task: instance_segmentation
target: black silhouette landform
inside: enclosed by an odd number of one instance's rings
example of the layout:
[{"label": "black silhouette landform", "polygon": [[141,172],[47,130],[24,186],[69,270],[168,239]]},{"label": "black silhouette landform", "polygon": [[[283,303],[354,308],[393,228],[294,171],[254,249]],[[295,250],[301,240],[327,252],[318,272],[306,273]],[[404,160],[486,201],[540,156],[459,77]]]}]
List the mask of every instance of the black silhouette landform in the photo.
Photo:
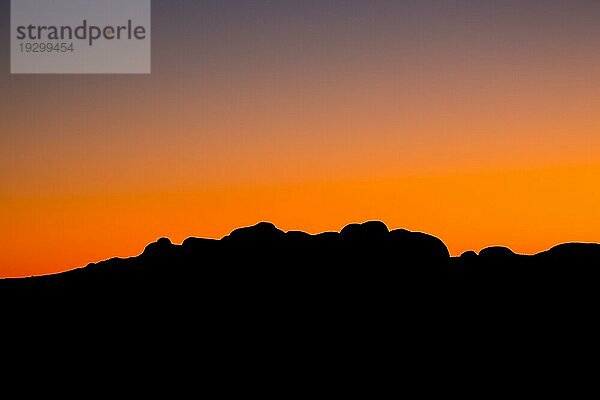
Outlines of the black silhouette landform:
[{"label": "black silhouette landform", "polygon": [[349,225],[340,232],[329,232],[313,235],[297,231],[284,232],[272,224],[264,222],[251,227],[238,229],[220,240],[189,238],[180,245],[173,244],[169,239],[163,238],[147,246],[141,255],[127,259],[116,258],[71,271],[49,276],[0,280],[0,288],[66,288],[79,290],[100,289],[150,290],[156,293],[194,292],[233,293],[251,296],[266,292],[296,292],[310,297],[311,293],[337,293],[383,293],[396,291],[416,281],[439,282],[476,280],[484,282],[536,282],[540,285],[547,280],[559,281],[563,284],[570,279],[589,282],[600,275],[600,245],[577,243],[559,245],[545,252],[531,256],[517,255],[508,248],[496,247],[484,249],[480,253],[468,252],[459,257],[451,257],[446,245],[434,236],[400,229],[390,231],[383,222],[374,221]]},{"label": "black silhouette landform", "polygon": [[[237,230],[221,240],[189,238],[179,246],[164,238],[147,246],[141,255],[127,259],[113,259],[52,276],[0,281],[4,332],[32,332],[42,344],[55,347],[59,358],[72,351],[96,365],[99,359],[129,370],[123,376],[131,377],[131,371],[142,371],[143,377],[156,376],[146,371],[160,365],[175,373],[179,382],[197,382],[199,372],[202,389],[212,382],[222,391],[234,386],[246,391],[258,384],[279,391],[283,387],[323,391],[323,381],[335,386],[336,393],[346,387],[369,394],[381,387],[381,382],[394,381],[392,389],[417,381],[420,389],[442,382],[443,388],[468,387],[475,381],[487,383],[483,375],[500,377],[490,385],[506,385],[506,373],[495,373],[498,367],[528,377],[532,370],[541,371],[531,359],[561,372],[560,352],[587,356],[596,340],[582,341],[595,319],[600,293],[597,289],[600,245],[568,244],[534,256],[520,256],[505,248],[492,248],[452,259],[444,242],[430,235],[402,230],[389,231],[381,221],[346,226],[342,231],[311,235],[301,232],[283,232],[268,222]],[[66,343],[44,340],[55,331]],[[15,314],[27,320],[14,322],[6,314]],[[162,368],[155,381],[166,379]],[[92,369],[76,363],[87,375]],[[11,341],[12,348],[23,349]]]}]

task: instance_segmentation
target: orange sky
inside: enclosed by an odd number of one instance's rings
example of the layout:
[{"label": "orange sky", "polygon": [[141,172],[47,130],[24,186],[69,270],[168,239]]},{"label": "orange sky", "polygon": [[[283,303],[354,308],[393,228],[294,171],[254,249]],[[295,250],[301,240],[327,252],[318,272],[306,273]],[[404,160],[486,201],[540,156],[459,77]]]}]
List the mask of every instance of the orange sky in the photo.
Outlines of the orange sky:
[{"label": "orange sky", "polygon": [[[424,231],[442,238],[454,255],[496,244],[507,245],[519,252],[533,253],[567,241],[600,241],[600,113],[600,54],[589,33],[594,32],[594,5],[561,24],[559,9],[528,26],[520,8],[478,14],[479,10],[455,10],[449,14],[420,8],[410,40],[395,36],[397,21],[374,12],[358,27],[350,24],[330,25],[328,18],[349,22],[355,9],[314,19],[309,32],[278,25],[277,31],[290,35],[263,36],[267,17],[255,30],[252,19],[236,21],[238,29],[220,33],[216,20],[200,34],[216,36],[190,48],[187,30],[195,16],[193,9],[172,9],[165,2],[157,2],[166,20],[178,20],[182,26],[176,28],[153,20],[153,74],[148,76],[12,76],[0,69],[0,277],[52,273],[111,257],[138,255],[147,243],[165,235],[177,243],[190,236],[221,237],[238,227],[268,219],[283,229],[312,231],[339,230],[347,223],[381,219],[390,227]],[[447,21],[430,30],[432,21]],[[307,34],[322,41],[305,41]]]}]

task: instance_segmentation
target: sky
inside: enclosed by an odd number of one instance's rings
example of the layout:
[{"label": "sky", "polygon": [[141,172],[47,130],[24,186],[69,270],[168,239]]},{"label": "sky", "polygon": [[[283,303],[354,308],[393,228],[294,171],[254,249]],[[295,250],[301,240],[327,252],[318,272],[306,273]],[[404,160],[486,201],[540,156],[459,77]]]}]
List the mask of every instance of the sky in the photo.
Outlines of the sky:
[{"label": "sky", "polygon": [[220,238],[238,227],[269,220],[284,230],[302,230],[313,233],[340,229],[348,223],[382,219],[389,227],[428,232],[444,240],[453,255],[501,244],[523,253],[534,253],[568,241],[600,242],[600,23],[600,3],[596,0],[445,1],[323,0],[314,1],[152,0],[152,73],[148,75],[11,75],[9,50],[10,0],[0,1],[0,277],[28,276],[64,271],[115,256],[125,257],[140,254],[146,244],[165,236],[178,243],[190,236]]}]

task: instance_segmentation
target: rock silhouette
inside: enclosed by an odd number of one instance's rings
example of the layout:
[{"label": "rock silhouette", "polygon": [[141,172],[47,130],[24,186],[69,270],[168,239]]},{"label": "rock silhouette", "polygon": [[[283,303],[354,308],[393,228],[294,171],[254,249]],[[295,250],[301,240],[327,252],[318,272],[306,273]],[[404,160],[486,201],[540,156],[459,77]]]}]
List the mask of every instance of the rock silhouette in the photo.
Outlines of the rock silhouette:
[{"label": "rock silhouette", "polygon": [[235,241],[250,241],[255,242],[277,240],[283,240],[286,236],[284,232],[275,227],[272,223],[262,222],[252,227],[235,229],[230,235],[223,238],[224,241],[230,240]]},{"label": "rock silhouette", "polygon": [[493,259],[506,259],[517,255],[510,249],[505,247],[495,246],[497,247],[490,247],[482,250],[479,254],[480,257],[488,258]]},{"label": "rock silhouette", "polygon": [[240,293],[255,294],[266,288],[272,289],[279,286],[288,290],[314,290],[327,287],[337,294],[354,288],[365,292],[398,290],[404,283],[425,278],[457,282],[483,278],[497,280],[526,281],[534,279],[597,278],[600,265],[600,245],[575,243],[559,245],[545,252],[532,256],[521,256],[504,247],[493,247],[482,250],[479,254],[468,252],[456,258],[452,258],[445,244],[434,236],[401,229],[390,231],[383,222],[371,221],[361,224],[351,224],[338,232],[328,232],[314,235],[296,231],[284,232],[271,223],[263,222],[251,227],[237,229],[220,240],[190,238],[177,246],[165,237],[149,244],[139,256],[127,259],[113,259],[61,274],[34,278],[0,280],[0,289],[57,287],[81,290],[100,289],[147,290],[164,293],[179,291],[213,291],[225,288],[230,292],[234,287]]}]

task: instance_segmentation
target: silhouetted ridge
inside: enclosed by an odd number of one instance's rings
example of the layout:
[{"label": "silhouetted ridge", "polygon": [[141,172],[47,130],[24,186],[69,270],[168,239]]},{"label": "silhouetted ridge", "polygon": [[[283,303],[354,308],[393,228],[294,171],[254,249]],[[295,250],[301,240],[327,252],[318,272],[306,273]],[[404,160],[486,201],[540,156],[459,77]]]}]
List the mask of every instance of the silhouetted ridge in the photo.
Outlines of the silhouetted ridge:
[{"label": "silhouetted ridge", "polygon": [[450,257],[449,251],[445,244],[439,239],[433,236],[422,233],[412,232],[403,229],[399,229],[390,232],[389,237],[399,248],[400,250],[417,258],[422,257],[429,260],[434,259],[444,260]]},{"label": "silhouetted ridge", "polygon": [[172,250],[174,246],[169,238],[160,238],[157,242],[149,244],[141,255],[146,256],[162,255],[167,254]]},{"label": "silhouetted ridge", "polygon": [[347,240],[377,241],[385,240],[389,238],[389,230],[384,223],[377,221],[373,221],[360,224],[351,224],[342,229],[340,233],[341,238]]},{"label": "silhouetted ridge", "polygon": [[281,240],[285,238],[285,233],[277,228],[272,223],[262,222],[252,227],[240,228],[235,230],[229,235],[223,238],[223,240],[255,241],[260,241]]},{"label": "silhouetted ridge", "polygon": [[569,260],[578,260],[582,259],[587,260],[600,259],[600,244],[569,243],[556,246],[549,250],[549,251],[538,254],[538,257],[543,258],[551,258],[568,261]]},{"label": "silhouetted ridge", "polygon": [[482,250],[479,254],[480,257],[491,258],[502,259],[517,256],[511,249],[504,247],[498,246],[490,247]]},{"label": "silhouetted ridge", "polygon": [[188,238],[180,245],[173,244],[169,239],[163,238],[148,245],[140,256],[127,259],[113,259],[68,272],[46,277],[0,281],[0,287],[63,287],[84,289],[95,288],[109,289],[114,288],[163,290],[212,291],[220,287],[235,288],[243,293],[264,290],[267,284],[272,289],[276,287],[313,290],[317,287],[323,291],[327,285],[339,292],[343,288],[377,289],[389,294],[397,291],[398,286],[415,279],[428,278],[461,279],[466,277],[508,279],[512,282],[552,277],[561,280],[568,276],[586,277],[586,281],[591,282],[597,277],[600,266],[600,245],[575,243],[559,245],[545,252],[532,256],[518,255],[508,248],[497,246],[484,249],[478,254],[469,250],[457,258],[451,258],[447,247],[441,240],[428,234],[399,229],[390,231],[384,223],[376,221],[347,225],[339,232],[326,232],[314,235],[297,231],[284,232],[271,223],[263,222],[253,226],[237,229],[220,240]]}]

